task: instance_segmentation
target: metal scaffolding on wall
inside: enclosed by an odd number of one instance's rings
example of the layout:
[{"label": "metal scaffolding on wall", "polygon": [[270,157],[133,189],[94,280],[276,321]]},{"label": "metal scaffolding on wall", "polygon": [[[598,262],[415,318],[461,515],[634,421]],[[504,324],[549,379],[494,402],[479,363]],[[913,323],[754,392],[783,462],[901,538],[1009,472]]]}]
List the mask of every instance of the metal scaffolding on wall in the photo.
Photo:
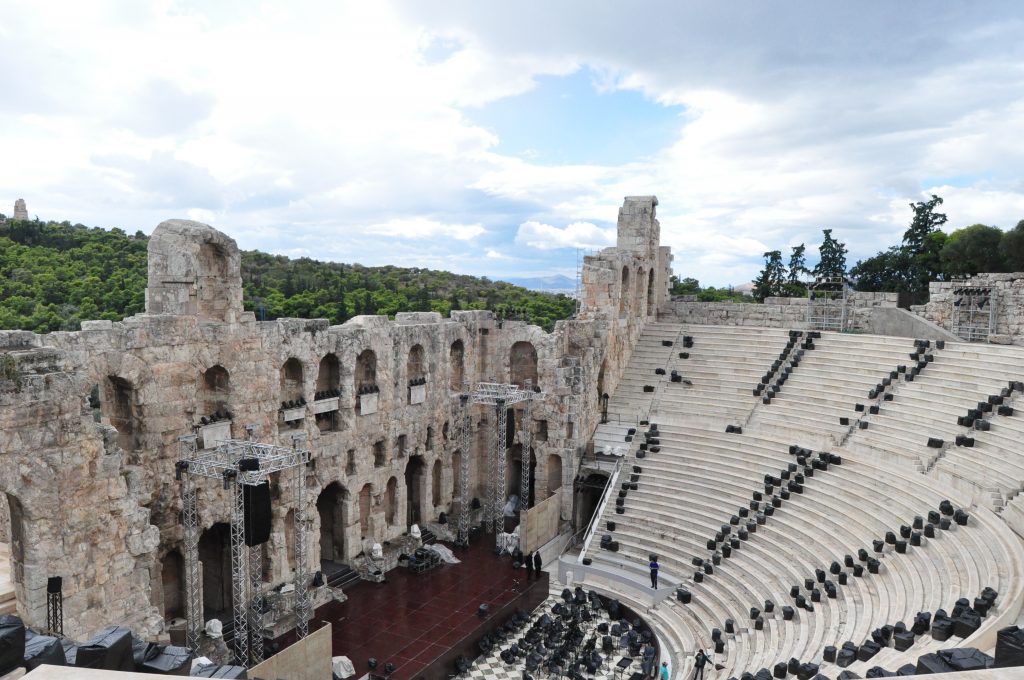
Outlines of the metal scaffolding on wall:
[{"label": "metal scaffolding on wall", "polygon": [[[517,403],[525,402],[523,423],[524,431],[521,437],[527,446],[530,440],[529,431],[531,427],[529,402],[543,394],[530,388],[529,381],[524,388],[511,384],[488,382],[478,384],[469,397],[472,403],[494,407],[496,419],[494,436],[488,457],[487,498],[485,504],[484,523],[490,523],[495,533],[496,548],[501,549],[501,534],[504,527],[504,503],[506,483],[507,447],[507,409]],[[530,471],[530,452],[524,445],[523,460],[524,460],[522,481],[528,492]]]},{"label": "metal scaffolding on wall", "polygon": [[954,282],[951,316],[951,332],[964,340],[972,342],[987,342],[990,334],[994,332],[997,299],[995,291],[989,287],[975,286],[966,281]]},{"label": "metal scaffolding on wall", "polygon": [[246,426],[251,440],[221,440],[215,448],[198,450],[196,434],[179,436],[179,459],[176,464],[176,478],[182,481],[184,540],[186,626],[186,645],[198,653],[202,618],[201,581],[199,573],[198,538],[199,517],[194,476],[220,480],[224,489],[232,492],[231,536],[232,583],[235,662],[245,667],[263,660],[263,644],[260,622],[263,606],[261,588],[261,550],[259,546],[246,546],[244,487],[259,485],[269,480],[271,474],[290,469],[296,470],[299,505],[296,509],[296,548],[295,599],[296,633],[300,639],[308,633],[308,579],[300,546],[305,541],[304,502],[305,470],[312,457],[310,450],[297,447],[305,434],[293,435],[291,448],[259,443],[254,436],[256,426]]},{"label": "metal scaffolding on wall", "polygon": [[456,439],[460,453],[460,465],[459,514],[456,527],[457,531],[456,544],[461,547],[468,547],[469,543],[470,516],[469,499],[469,466],[472,426],[469,406],[471,398],[469,391],[468,382],[463,384],[463,393],[459,395],[459,428]]},{"label": "metal scaffolding on wall", "polygon": [[808,329],[813,330],[834,331],[841,332],[847,329],[848,313],[848,295],[850,288],[848,280],[842,276],[817,277],[818,278],[807,286],[808,292],[807,312],[806,319]]}]

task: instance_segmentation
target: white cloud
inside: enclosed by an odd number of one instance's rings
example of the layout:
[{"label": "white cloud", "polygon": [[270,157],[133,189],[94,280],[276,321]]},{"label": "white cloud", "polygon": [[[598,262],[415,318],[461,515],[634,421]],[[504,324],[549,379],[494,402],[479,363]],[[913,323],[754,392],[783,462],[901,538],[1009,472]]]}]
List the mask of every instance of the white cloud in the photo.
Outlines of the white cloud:
[{"label": "white cloud", "polygon": [[520,224],[515,239],[516,243],[541,250],[548,250],[560,248],[579,248],[590,249],[599,248],[614,244],[616,239],[616,233],[614,228],[602,229],[591,223],[585,222],[574,222],[562,229],[546,224],[534,221],[528,221]]},{"label": "white cloud", "polygon": [[472,239],[484,234],[485,230],[481,224],[450,224],[424,218],[417,218],[394,219],[387,222],[367,226],[364,231],[374,234],[412,239],[418,239],[433,238],[441,236],[463,241]]},{"label": "white cloud", "polygon": [[503,254],[496,250],[492,249],[488,249],[485,254],[485,258],[496,260],[509,260],[514,259],[509,256],[504,254]]}]

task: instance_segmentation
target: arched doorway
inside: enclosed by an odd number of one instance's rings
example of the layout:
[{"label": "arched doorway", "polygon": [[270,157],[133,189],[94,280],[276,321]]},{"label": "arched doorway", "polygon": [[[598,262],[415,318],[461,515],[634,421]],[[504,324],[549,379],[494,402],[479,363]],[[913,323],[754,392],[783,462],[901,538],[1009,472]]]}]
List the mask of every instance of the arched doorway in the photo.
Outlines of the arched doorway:
[{"label": "arched doorway", "polygon": [[431,489],[432,497],[432,505],[436,508],[441,505],[442,491],[442,468],[440,459],[436,459],[432,467]]},{"label": "arched doorway", "polygon": [[184,617],[184,585],[183,581],[184,571],[183,559],[181,553],[175,549],[165,555],[162,561],[163,610],[165,620],[171,620]]},{"label": "arched doorway", "polygon": [[426,465],[421,455],[410,457],[405,469],[406,501],[406,525],[419,524],[426,519],[422,506],[425,496],[426,472]]},{"label": "arched doorway", "polygon": [[398,506],[397,485],[397,481],[396,477],[391,477],[386,484],[384,503],[385,509],[385,520],[388,526],[393,526],[396,520]]},{"label": "arched doorway", "polygon": [[372,501],[372,485],[368,483],[363,486],[360,491],[359,496],[360,526],[361,536],[364,540],[368,536]]},{"label": "arched doorway", "polygon": [[620,318],[624,318],[626,316],[627,302],[630,292],[630,274],[628,266],[623,266],[621,274],[620,299],[619,312]]},{"label": "arched doorway", "polygon": [[608,479],[605,473],[590,473],[582,482],[577,482],[576,498],[577,518],[577,530],[581,530],[589,526],[596,511]]},{"label": "arched doorway", "polygon": [[648,276],[647,293],[647,315],[649,316],[655,313],[654,304],[655,306],[654,297],[655,273],[653,267],[649,272]]},{"label": "arched doorway", "polygon": [[202,565],[203,595],[203,620],[217,618],[225,620],[231,617],[232,607],[232,579],[230,525],[226,523],[217,523],[202,533],[198,547],[199,559]]},{"label": "arched doorway", "polygon": [[344,541],[345,521],[345,502],[347,493],[338,482],[332,482],[322,491],[317,500],[316,505],[320,521],[320,563],[343,563],[345,558],[345,545]]},{"label": "arched doorway", "polygon": [[461,462],[462,454],[460,450],[456,450],[452,455],[451,459],[452,463],[452,490],[453,498],[459,498],[461,494],[462,490]]},{"label": "arched doorway", "polygon": [[560,455],[551,453],[548,457],[547,468],[547,486],[548,496],[552,495],[558,491],[562,485],[562,459]]},{"label": "arched doorway", "polygon": [[6,493],[5,513],[7,522],[5,527],[7,531],[6,535],[9,541],[11,580],[17,585],[22,585],[24,581],[25,543],[24,510],[19,499],[10,493]]},{"label": "arched doorway", "polygon": [[[521,444],[515,444],[509,452],[506,470],[506,498],[512,495],[521,496],[523,451]],[[531,507],[535,504],[536,498],[535,484],[536,476],[536,457],[535,452],[531,446],[530,457],[529,497],[528,502]]]}]

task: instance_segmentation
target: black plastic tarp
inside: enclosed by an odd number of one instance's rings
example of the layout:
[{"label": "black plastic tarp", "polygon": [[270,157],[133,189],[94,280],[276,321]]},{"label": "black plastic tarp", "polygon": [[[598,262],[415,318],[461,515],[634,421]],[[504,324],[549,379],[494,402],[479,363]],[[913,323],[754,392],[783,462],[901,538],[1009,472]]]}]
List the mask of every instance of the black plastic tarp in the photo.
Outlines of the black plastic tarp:
[{"label": "black plastic tarp", "polygon": [[1024,665],[1024,630],[1016,626],[1012,626],[998,630],[995,650],[995,658],[994,667],[1011,667]]},{"label": "black plastic tarp", "polygon": [[148,673],[155,673],[167,675],[188,676],[191,668],[192,654],[188,647],[166,646],[159,649],[157,655],[136,666],[138,670]]},{"label": "black plastic tarp", "polygon": [[916,675],[944,673],[954,672],[956,670],[936,653],[930,653],[919,656],[916,667]]},{"label": "black plastic tarp", "polygon": [[23,662],[26,668],[30,671],[43,664],[63,666],[67,663],[63,646],[59,638],[43,635],[36,635],[26,641]]},{"label": "black plastic tarp", "polygon": [[992,657],[975,648],[968,648],[970,647],[938,651],[939,656],[956,671],[962,671],[981,670],[992,666]]},{"label": "black plastic tarp", "polygon": [[24,658],[26,631],[23,621],[19,617],[12,615],[0,616],[0,674],[5,674],[22,664]]},{"label": "black plastic tarp", "polygon": [[198,668],[192,672],[192,677],[219,678],[242,679],[247,679],[246,669],[242,666],[224,665],[207,665]]},{"label": "black plastic tarp", "polygon": [[132,637],[129,629],[118,626],[110,626],[100,631],[96,636],[78,648],[75,664],[78,667],[120,671],[135,671],[135,665],[133,656]]}]

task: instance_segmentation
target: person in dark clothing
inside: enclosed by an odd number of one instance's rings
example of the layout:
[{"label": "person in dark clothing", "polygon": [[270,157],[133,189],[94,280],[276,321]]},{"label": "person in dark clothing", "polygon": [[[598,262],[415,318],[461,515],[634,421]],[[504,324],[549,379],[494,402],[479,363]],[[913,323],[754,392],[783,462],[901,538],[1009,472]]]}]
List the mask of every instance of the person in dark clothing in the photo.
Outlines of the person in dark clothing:
[{"label": "person in dark clothing", "polygon": [[695,656],[695,665],[694,680],[703,680],[704,668],[709,658],[705,653],[703,649],[700,649]]},{"label": "person in dark clothing", "polygon": [[658,574],[660,567],[656,559],[651,559],[650,565],[649,563],[651,582],[651,587],[656,590],[658,586]]},{"label": "person in dark clothing", "polygon": [[528,580],[532,578],[534,569],[533,562],[533,554],[531,553],[525,556],[524,561],[526,572],[526,576]]},{"label": "person in dark clothing", "polygon": [[539,551],[536,551],[533,556],[533,563],[535,574],[539,579],[540,573],[542,570],[542,560]]}]

